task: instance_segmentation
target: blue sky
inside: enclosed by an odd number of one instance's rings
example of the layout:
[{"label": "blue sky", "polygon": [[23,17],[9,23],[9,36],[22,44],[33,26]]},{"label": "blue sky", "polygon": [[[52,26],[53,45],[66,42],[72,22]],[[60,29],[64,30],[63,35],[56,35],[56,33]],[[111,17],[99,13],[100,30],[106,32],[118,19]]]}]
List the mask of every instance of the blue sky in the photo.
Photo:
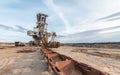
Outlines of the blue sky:
[{"label": "blue sky", "polygon": [[48,26],[48,30],[51,32],[55,31],[59,35],[57,38],[58,41],[66,43],[67,42],[112,42],[119,42],[120,40],[120,1],[118,0],[1,0],[0,3],[0,36],[1,34],[0,41],[2,42],[6,42],[23,41],[27,42],[31,40],[32,38],[29,36],[27,36],[26,31],[28,30],[32,30],[36,25],[36,14],[40,12],[43,13],[48,14],[49,17],[47,19]]}]

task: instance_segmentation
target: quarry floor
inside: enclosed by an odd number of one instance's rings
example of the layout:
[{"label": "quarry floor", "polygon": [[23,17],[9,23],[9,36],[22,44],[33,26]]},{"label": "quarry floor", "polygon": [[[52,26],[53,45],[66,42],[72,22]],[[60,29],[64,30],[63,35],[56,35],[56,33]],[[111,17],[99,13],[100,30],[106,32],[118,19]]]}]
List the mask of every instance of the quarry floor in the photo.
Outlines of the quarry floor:
[{"label": "quarry floor", "polygon": [[77,47],[66,46],[62,46],[57,49],[52,49],[52,50],[61,54],[66,55],[78,61],[89,65],[93,67],[102,71],[107,72],[111,75],[120,75],[120,49],[109,49],[97,48],[93,48]]},{"label": "quarry floor", "polygon": [[[48,72],[47,62],[44,58],[44,57],[40,51],[41,50],[37,47],[0,47],[0,75],[53,75],[52,73]],[[95,48],[76,47],[66,46],[62,46],[58,48],[53,48],[52,50],[61,54],[63,54],[69,56],[74,59],[80,62],[85,63],[93,67],[102,71],[108,72],[109,74],[114,75],[120,75],[120,49],[111,49]],[[19,53],[17,52],[21,50],[36,50],[35,52],[25,53],[27,52]]]},{"label": "quarry floor", "polygon": [[[44,57],[41,53],[39,49],[40,48],[36,48],[22,47],[18,47],[14,48],[10,48],[0,49],[0,75],[53,75],[51,74],[47,71],[48,69],[47,65],[47,61],[43,59],[45,58]],[[18,51],[23,50],[30,50],[28,49],[32,50],[36,50],[36,52],[32,52],[28,53],[24,52],[26,53],[22,52],[24,53],[17,53]]]}]

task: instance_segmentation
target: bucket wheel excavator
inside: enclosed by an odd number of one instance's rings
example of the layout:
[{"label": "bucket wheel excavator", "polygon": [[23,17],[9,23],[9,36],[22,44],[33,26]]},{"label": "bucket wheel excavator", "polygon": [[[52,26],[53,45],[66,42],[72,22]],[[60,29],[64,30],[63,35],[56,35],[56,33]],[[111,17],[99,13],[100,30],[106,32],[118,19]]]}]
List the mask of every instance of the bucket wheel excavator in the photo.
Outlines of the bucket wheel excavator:
[{"label": "bucket wheel excavator", "polygon": [[48,24],[46,22],[46,17],[47,19],[48,15],[42,13],[38,13],[37,16],[37,26],[33,28],[35,29],[33,31],[29,30],[27,33],[28,35],[33,37],[34,41],[30,41],[29,44],[31,46],[40,46],[40,45],[44,47],[56,48],[60,46],[60,42],[55,41],[55,37],[57,36],[55,32],[50,33],[50,32],[47,31],[47,26]]}]

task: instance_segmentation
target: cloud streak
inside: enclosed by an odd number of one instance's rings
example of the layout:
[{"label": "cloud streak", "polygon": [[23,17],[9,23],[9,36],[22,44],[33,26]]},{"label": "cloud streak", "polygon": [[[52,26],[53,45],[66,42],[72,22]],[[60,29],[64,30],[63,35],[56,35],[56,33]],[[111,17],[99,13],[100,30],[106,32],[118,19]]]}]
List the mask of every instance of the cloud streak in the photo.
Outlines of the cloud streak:
[{"label": "cloud streak", "polygon": [[106,20],[107,21],[111,21],[120,20],[120,17],[115,17],[117,18],[114,18]]},{"label": "cloud streak", "polygon": [[27,29],[18,25],[15,25],[16,28],[4,25],[0,24],[0,28],[9,29],[7,30],[15,31],[19,32],[24,33],[28,30]]},{"label": "cloud streak", "polygon": [[82,42],[86,43],[91,42],[104,42],[102,41],[107,42],[111,42],[111,40],[115,42],[116,41],[120,41],[119,37],[115,37],[118,36],[120,36],[119,32],[120,34],[120,26],[115,26],[117,27],[112,27],[103,29],[93,30],[86,31],[73,34],[72,34],[65,36],[59,37],[57,38],[60,42],[65,43],[78,43]]},{"label": "cloud streak", "polygon": [[67,32],[68,30],[69,32],[70,27],[70,23],[69,22],[65,17],[63,12],[59,9],[57,5],[56,6],[53,0],[48,0],[43,2],[47,5],[45,6],[49,6],[47,7],[55,12],[55,15],[56,13],[63,22],[65,26]]},{"label": "cloud streak", "polygon": [[111,21],[120,19],[120,12],[115,12],[117,13],[114,13],[110,15],[97,19],[96,21],[107,20],[107,21]]},{"label": "cloud streak", "polygon": [[23,33],[27,31],[27,29],[21,26],[17,25],[14,25],[17,27],[17,31],[22,32],[23,32]]}]

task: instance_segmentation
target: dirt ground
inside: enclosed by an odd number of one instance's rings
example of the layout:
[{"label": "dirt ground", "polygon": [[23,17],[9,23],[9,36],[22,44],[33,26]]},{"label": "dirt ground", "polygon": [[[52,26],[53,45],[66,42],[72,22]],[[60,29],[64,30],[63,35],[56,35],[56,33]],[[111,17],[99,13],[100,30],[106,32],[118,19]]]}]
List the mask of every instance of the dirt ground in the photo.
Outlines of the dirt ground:
[{"label": "dirt ground", "polygon": [[69,56],[74,59],[80,62],[85,63],[93,67],[102,71],[107,72],[111,75],[120,75],[120,49],[109,49],[97,48],[93,48],[77,47],[66,46],[62,46],[57,49],[53,48],[55,49],[52,49],[52,50],[61,54],[63,54]]},{"label": "dirt ground", "polygon": [[[44,57],[41,53],[39,48],[35,48],[21,47],[7,47],[5,46],[3,47],[4,46],[0,47],[0,75],[53,75],[47,71],[48,69],[47,63],[48,64],[46,60],[44,60]],[[29,53],[24,52],[20,53],[21,52],[17,53],[17,52],[21,50],[37,50],[34,52],[27,52]]]},{"label": "dirt ground", "polygon": [[[7,46],[3,45],[1,46],[0,47],[0,75],[53,75],[53,73],[48,72],[48,64],[46,60],[44,60],[44,57],[40,51],[40,49],[36,47],[19,47]],[[76,47],[66,46],[62,46],[58,48],[53,48],[52,50],[61,54],[63,54],[69,56],[74,59],[80,62],[86,63],[87,64],[93,67],[102,71],[108,72],[109,74],[114,75],[120,75],[120,49],[110,49],[98,48],[94,48]],[[35,50],[35,52],[22,52],[22,53],[20,52],[25,50]]]}]

